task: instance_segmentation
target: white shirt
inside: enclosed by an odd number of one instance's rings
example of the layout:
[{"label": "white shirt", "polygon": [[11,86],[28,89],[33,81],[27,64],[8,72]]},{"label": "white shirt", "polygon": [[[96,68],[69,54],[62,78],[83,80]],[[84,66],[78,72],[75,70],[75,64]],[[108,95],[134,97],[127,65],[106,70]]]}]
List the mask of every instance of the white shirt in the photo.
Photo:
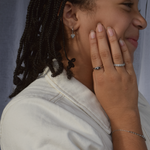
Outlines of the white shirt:
[{"label": "white shirt", "polygon": [[[10,102],[5,108],[2,115],[1,120],[1,131],[0,129],[1,137],[1,150],[112,150],[113,148],[111,136],[111,129],[109,120],[107,116],[96,97],[87,87],[74,78],[68,81],[65,71],[60,75],[55,78],[51,77],[51,73],[47,68],[43,75],[32,83],[25,89],[14,98]],[[141,122],[144,135],[146,138],[146,143],[149,150],[150,150],[150,105],[139,92],[139,109],[141,118]],[[132,135],[136,137],[136,135]]]}]

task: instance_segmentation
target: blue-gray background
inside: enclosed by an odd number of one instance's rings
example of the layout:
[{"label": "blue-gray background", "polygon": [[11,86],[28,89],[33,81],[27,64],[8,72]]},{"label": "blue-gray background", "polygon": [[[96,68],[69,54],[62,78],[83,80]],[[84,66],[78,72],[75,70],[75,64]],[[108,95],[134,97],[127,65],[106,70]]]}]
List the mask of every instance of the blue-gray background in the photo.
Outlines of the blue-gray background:
[{"label": "blue-gray background", "polygon": [[[15,63],[17,52],[17,50],[19,46],[19,40],[22,34],[24,27],[27,5],[28,7],[29,0],[0,0],[0,117],[3,110],[6,105],[10,100],[8,98],[9,94],[13,91],[14,88],[13,83],[13,72],[15,67]],[[141,0],[139,3],[139,8],[141,9],[141,13],[146,19],[148,23],[147,27],[144,31],[140,32],[140,35],[139,46],[135,54],[135,60],[134,64],[137,76],[138,84],[139,85],[139,89],[149,102],[150,104],[150,83],[149,79],[150,75],[150,0]]]}]

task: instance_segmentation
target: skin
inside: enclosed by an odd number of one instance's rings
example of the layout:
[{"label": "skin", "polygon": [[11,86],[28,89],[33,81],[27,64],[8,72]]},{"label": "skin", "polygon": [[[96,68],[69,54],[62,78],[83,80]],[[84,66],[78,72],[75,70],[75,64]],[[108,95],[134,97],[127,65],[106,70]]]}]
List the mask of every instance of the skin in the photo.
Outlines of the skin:
[{"label": "skin", "polygon": [[[144,18],[143,18],[139,12],[138,7],[138,0],[96,0],[95,5],[93,11],[81,10],[78,6],[74,5],[73,5],[69,2],[67,2],[65,7],[64,10],[63,19],[65,27],[68,37],[68,43],[66,47],[66,48],[68,52],[68,56],[71,60],[71,58],[76,58],[75,66],[72,70],[74,74],[74,77],[86,86],[92,91],[94,91],[93,80],[93,67],[91,61],[90,47],[89,36],[91,30],[97,31],[96,30],[97,24],[99,23],[103,24],[104,28],[111,27],[115,30],[118,41],[121,37],[125,42],[129,50],[132,61],[133,59],[133,54],[136,49],[127,39],[128,38],[134,36],[138,37],[139,35],[139,30],[145,29],[147,25],[147,23]],[[76,35],[74,39],[73,40],[70,36],[72,32],[72,28],[74,29],[75,35]],[[123,4],[124,3],[130,3],[133,2],[134,4],[131,9],[130,7]],[[63,62],[65,67],[67,66],[67,62],[64,56]],[[110,44],[108,40],[108,37],[106,37],[108,46],[110,46]],[[111,51],[111,47],[109,50]]]},{"label": "skin", "polygon": [[[97,0],[95,8],[93,12],[82,11],[77,7],[67,2],[66,5],[63,18],[68,36],[69,41],[67,47],[69,59],[73,57],[78,58],[75,64],[76,66],[73,70],[75,78],[81,82],[91,90],[94,92],[101,105],[105,111],[109,118],[111,126],[111,130],[114,131],[118,129],[122,129],[130,131],[143,135],[140,121],[140,117],[138,107],[138,88],[137,84],[136,77],[133,66],[133,54],[136,49],[126,38],[139,36],[139,30],[146,28],[147,24],[145,20],[141,15],[138,10],[138,0]],[[144,140],[137,136],[135,136],[125,132],[114,132],[112,135],[113,149],[116,150],[147,150],[147,148]],[[70,30],[73,27],[76,32],[76,39],[69,39]],[[133,8],[129,8],[121,3],[134,2]],[[125,67],[114,67],[114,63],[119,64],[126,63]],[[93,70],[92,68],[103,65],[104,67],[99,70]],[[64,63],[66,66],[67,63],[64,58]],[[102,31],[100,33],[100,26],[102,27]],[[112,35],[109,34],[110,30],[112,31]],[[120,43],[120,37],[123,40]]]},{"label": "skin", "polygon": [[[125,129],[129,131],[132,131],[141,135],[143,135],[138,107],[138,90],[136,78],[129,49],[124,41],[119,40],[120,46],[118,43],[117,35],[115,31],[111,28],[107,28],[107,32],[103,26],[101,31],[99,23],[96,29],[96,32],[92,31],[89,37],[91,54],[91,58],[93,67],[103,64],[104,67],[99,70],[94,70],[93,73],[94,86],[95,94],[101,105],[107,114],[109,118],[111,126],[112,134],[113,149],[116,150],[147,150],[147,148],[144,140],[136,136],[136,138],[132,135],[126,133],[120,132],[112,132],[119,129]],[[118,64],[125,62],[125,67],[114,67],[113,63]],[[107,35],[108,39],[111,49],[111,53],[109,47],[107,43]],[[111,35],[109,34],[111,30]]]}]

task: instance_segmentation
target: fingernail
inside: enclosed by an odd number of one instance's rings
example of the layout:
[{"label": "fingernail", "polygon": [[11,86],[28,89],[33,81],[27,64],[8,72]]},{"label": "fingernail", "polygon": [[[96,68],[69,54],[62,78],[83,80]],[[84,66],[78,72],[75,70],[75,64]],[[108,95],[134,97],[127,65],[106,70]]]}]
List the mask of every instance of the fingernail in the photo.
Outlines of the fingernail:
[{"label": "fingernail", "polygon": [[92,30],[90,34],[91,38],[94,39],[95,37],[95,32]]},{"label": "fingernail", "polygon": [[111,27],[109,27],[107,28],[109,36],[113,36],[114,35],[113,31]]},{"label": "fingernail", "polygon": [[124,42],[121,38],[119,41],[119,42],[121,46],[124,46]]},{"label": "fingernail", "polygon": [[98,23],[97,28],[98,28],[98,32],[102,32],[103,30],[102,24],[100,23]]}]

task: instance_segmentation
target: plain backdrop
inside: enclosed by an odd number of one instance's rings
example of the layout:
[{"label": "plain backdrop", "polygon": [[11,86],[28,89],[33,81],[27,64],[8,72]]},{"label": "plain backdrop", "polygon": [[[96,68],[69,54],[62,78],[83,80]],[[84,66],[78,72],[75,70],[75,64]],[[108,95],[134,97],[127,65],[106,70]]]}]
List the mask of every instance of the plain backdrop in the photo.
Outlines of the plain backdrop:
[{"label": "plain backdrop", "polygon": [[[0,0],[0,117],[3,110],[6,105],[10,100],[8,97],[11,92],[12,92],[14,88],[13,81],[13,72],[15,68],[15,64],[17,53],[17,52],[19,45],[19,41],[24,29],[25,20],[27,8],[29,1],[30,0]],[[141,0],[139,3],[139,9],[141,9],[141,14],[146,18],[148,25],[146,29],[142,31],[140,31],[140,34],[139,45],[135,53],[135,58],[134,65],[137,76],[138,86],[139,84],[139,90],[146,98],[149,102],[150,104],[150,83],[149,79],[150,75],[150,0]]]}]

